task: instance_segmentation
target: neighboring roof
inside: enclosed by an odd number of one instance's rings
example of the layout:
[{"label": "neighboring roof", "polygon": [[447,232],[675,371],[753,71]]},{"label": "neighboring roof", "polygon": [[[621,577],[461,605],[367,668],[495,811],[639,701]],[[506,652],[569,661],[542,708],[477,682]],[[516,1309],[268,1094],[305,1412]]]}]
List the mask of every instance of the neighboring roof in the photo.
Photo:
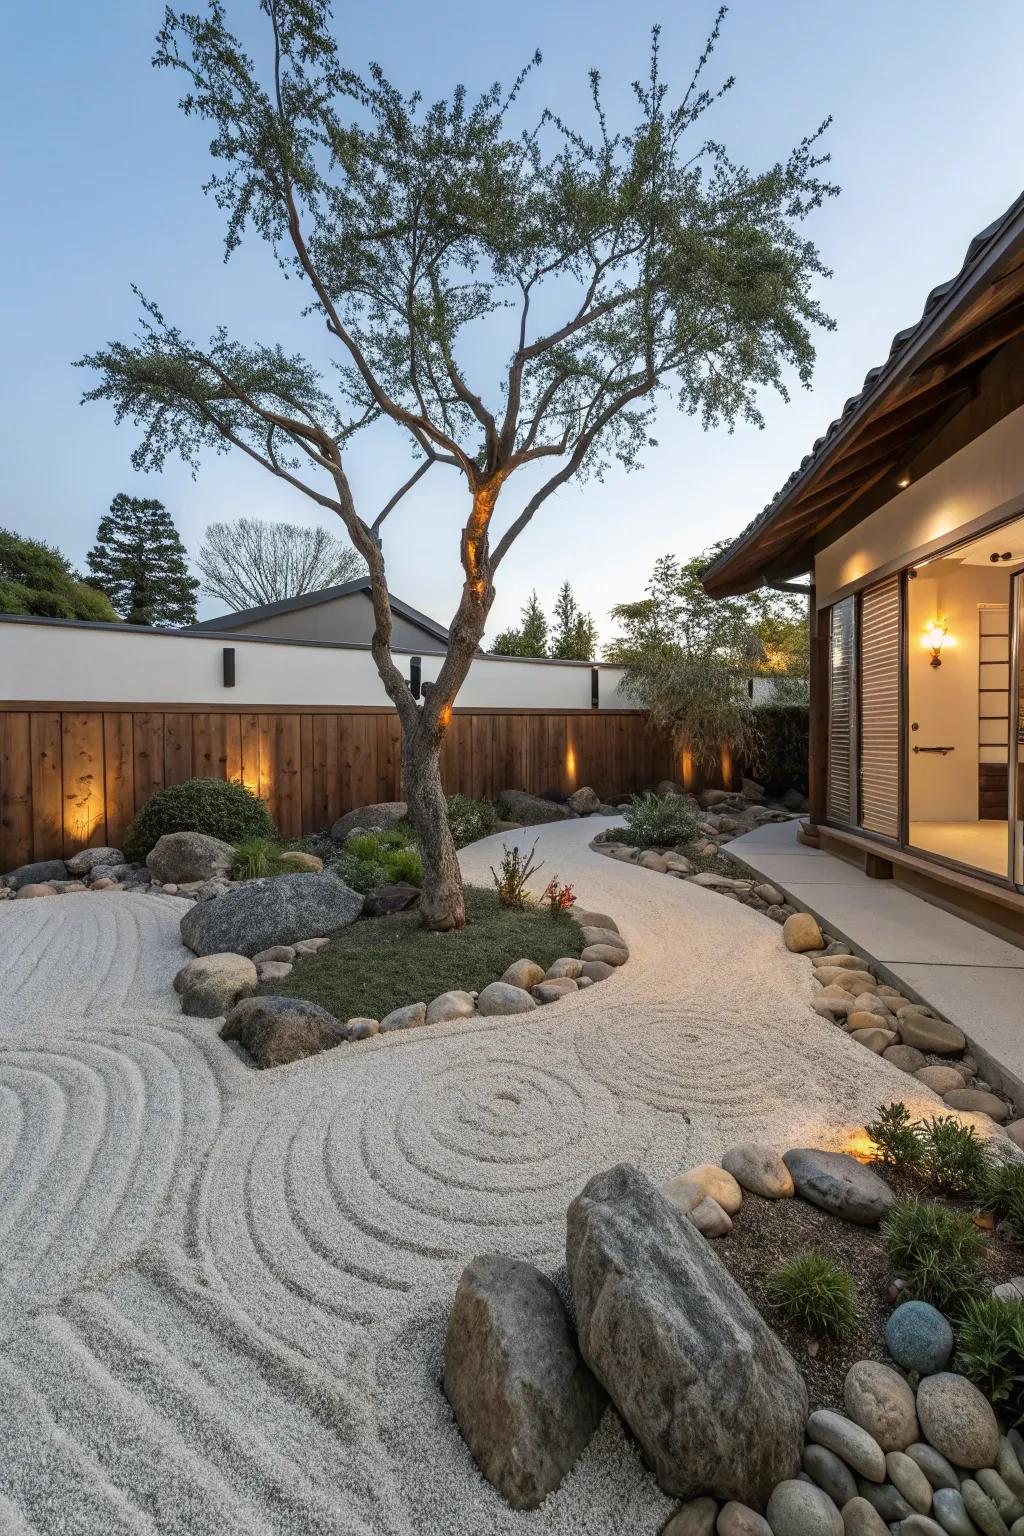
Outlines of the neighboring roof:
[{"label": "neighboring roof", "polygon": [[[189,631],[200,630],[232,631],[243,625],[312,607],[357,593],[371,594],[370,577],[366,576],[346,583],[298,596],[220,616],[189,626]],[[396,614],[415,624],[436,639],[447,644],[449,637],[448,629],[392,595],[389,604]]]},{"label": "neighboring roof", "polygon": [[703,576],[710,594],[721,597],[749,589],[767,574],[790,575],[807,566],[808,541],[898,466],[909,461],[966,401],[971,376],[1004,343],[1024,330],[1024,193],[1007,211],[972,240],[958,274],[930,291],[918,322],[894,335],[887,361],[867,373],[861,391],[850,399],[775,497]]}]

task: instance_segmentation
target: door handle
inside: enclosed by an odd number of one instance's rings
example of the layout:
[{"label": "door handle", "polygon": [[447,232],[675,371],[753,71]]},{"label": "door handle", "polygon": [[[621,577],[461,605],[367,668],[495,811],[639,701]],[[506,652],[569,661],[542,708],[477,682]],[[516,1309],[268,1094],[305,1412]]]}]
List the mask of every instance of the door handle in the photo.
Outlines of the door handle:
[{"label": "door handle", "polygon": [[912,749],[915,754],[921,753],[946,755],[956,749],[951,746],[932,746],[928,747],[916,745]]}]

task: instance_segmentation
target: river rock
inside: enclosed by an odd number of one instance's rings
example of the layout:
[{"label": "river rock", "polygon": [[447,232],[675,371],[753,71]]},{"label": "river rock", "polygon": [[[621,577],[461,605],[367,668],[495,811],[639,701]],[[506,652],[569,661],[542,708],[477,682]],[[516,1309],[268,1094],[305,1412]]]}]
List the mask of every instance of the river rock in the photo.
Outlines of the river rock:
[{"label": "river rock", "polygon": [[580,926],[591,926],[598,927],[617,933],[619,932],[617,922],[608,914],[575,906],[570,909],[570,918]]},{"label": "river rock", "polygon": [[357,1042],[374,1036],[380,1032],[382,1024],[378,1020],[367,1017],[354,1017],[347,1021],[347,1030],[349,1039]]},{"label": "river rock", "polygon": [[47,884],[52,881],[61,881],[68,878],[68,867],[62,859],[52,860],[38,861],[20,866],[10,871],[2,877],[3,884],[16,892],[26,885]]},{"label": "river rock", "polygon": [[482,1016],[492,1016],[511,1015],[531,1012],[539,1006],[530,993],[516,986],[498,981],[490,984],[481,991],[477,1000],[477,1011]]},{"label": "river rock", "polygon": [[772,1536],[771,1528],[764,1517],[749,1507],[736,1501],[729,1501],[723,1507],[718,1516],[717,1525],[718,1536]]},{"label": "river rock", "polygon": [[992,1500],[1001,1516],[1009,1527],[1018,1520],[1024,1519],[1024,1509],[1021,1502],[996,1469],[988,1468],[978,1469],[976,1480],[986,1495]]},{"label": "river rock", "polygon": [[226,1016],[240,999],[252,996],[256,991],[259,977],[254,961],[235,953],[221,953],[195,959],[180,969],[174,978],[174,990],[180,995],[182,1012],[190,1017],[213,1018]]},{"label": "river rock", "polygon": [[918,1514],[927,1514],[932,1505],[932,1488],[924,1473],[914,1460],[901,1451],[893,1451],[886,1454],[886,1467],[889,1480],[897,1489]]},{"label": "river rock", "polygon": [[690,1500],[680,1506],[662,1530],[661,1536],[714,1536],[719,1509],[717,1501],[707,1496]]},{"label": "river rock", "polygon": [[[44,882],[29,882],[19,887],[15,893],[15,899],[34,899],[57,895],[56,885]],[[106,889],[114,886],[115,882],[109,881],[93,885],[89,889]]]},{"label": "river rock", "polygon": [[[577,980],[581,977],[583,962],[577,957],[563,957],[554,961],[544,974],[543,980],[548,981],[568,978]],[[501,979],[507,979],[507,975]]]},{"label": "river rock", "polygon": [[810,1148],[794,1148],[783,1154],[783,1159],[791,1174],[797,1194],[827,1211],[858,1225],[876,1225],[894,1201],[894,1195],[878,1174],[849,1155]]},{"label": "river rock", "polygon": [[124,865],[126,861],[124,853],[119,849],[108,847],[82,849],[65,861],[68,874],[73,877],[86,876],[97,866],[106,866],[111,867]]},{"label": "river rock", "polygon": [[532,960],[523,958],[515,961],[507,967],[500,980],[504,983],[521,990],[527,991],[544,979],[545,973],[542,967]]},{"label": "river rock", "polygon": [[902,1521],[900,1528],[900,1536],[945,1536],[944,1528],[926,1513],[916,1512]]},{"label": "river rock", "polygon": [[913,1512],[912,1508],[895,1486],[888,1482],[877,1484],[862,1478],[858,1480],[858,1495],[866,1499],[875,1509],[882,1519],[891,1524],[909,1517]]},{"label": "river rock", "polygon": [[334,822],[330,830],[331,840],[338,844],[344,843],[350,834],[357,829],[364,830],[390,831],[407,818],[408,808],[405,802],[396,801],[377,803],[361,807],[346,813]]},{"label": "river rock", "polygon": [[[710,1196],[730,1216],[736,1214],[742,1202],[742,1190],[734,1177],[720,1166],[709,1164],[701,1164],[677,1174],[660,1188],[671,1200],[674,1190],[684,1194],[684,1186],[694,1189],[701,1197]],[[697,1202],[693,1200],[689,1202],[686,1208],[691,1210]]]},{"label": "river rock", "polygon": [[978,1536],[978,1531],[970,1517],[958,1488],[943,1487],[935,1490],[933,1494],[933,1516],[949,1536]]},{"label": "river rock", "polygon": [[194,831],[180,831],[162,835],[146,858],[146,865],[152,879],[161,884],[171,882],[180,885],[195,881],[230,877],[237,858],[235,850],[228,842]]},{"label": "river rock", "polygon": [[911,1300],[903,1303],[892,1312],[885,1325],[885,1344],[893,1359],[906,1370],[928,1375],[943,1371],[952,1354],[954,1341],[952,1328],[941,1312],[929,1303],[919,1300]]},{"label": "river rock", "polygon": [[925,1474],[934,1490],[946,1489],[959,1491],[960,1477],[949,1461],[934,1448],[922,1440],[907,1447],[906,1454],[912,1458]]},{"label": "river rock", "polygon": [[843,1536],[844,1530],[843,1520],[839,1510],[824,1491],[812,1483],[793,1479],[780,1482],[772,1492],[767,1504],[766,1517],[774,1536]]},{"label": "river rock", "polygon": [[858,1495],[843,1506],[842,1513],[845,1536],[890,1536],[889,1527],[869,1501]]},{"label": "river rock", "polygon": [[476,1012],[476,1001],[468,991],[454,990],[440,994],[427,1006],[425,1023],[429,1025],[473,1016]]},{"label": "river rock", "polygon": [[1000,1437],[994,1412],[982,1393],[966,1377],[950,1372],[942,1372],[923,1378],[918,1388],[917,1411],[924,1435],[930,1444],[956,1466],[971,1469],[994,1466],[998,1452]]},{"label": "river rock", "polygon": [[895,1044],[887,1047],[883,1054],[883,1058],[902,1071],[908,1074],[914,1074],[926,1065],[926,1059],[923,1053],[914,1047],[901,1044]]},{"label": "river rock", "polygon": [[221,1039],[240,1043],[249,1053],[258,1068],[267,1069],[285,1065],[332,1048],[347,1039],[346,1027],[319,1005],[302,999],[269,995],[244,998],[231,1009],[220,1031]]},{"label": "river rock", "polygon": [[578,990],[578,982],[571,978],[561,978],[551,981],[543,981],[531,988],[531,994],[538,1003],[545,1005],[553,1003]]},{"label": "river rock", "polygon": [[713,1239],[726,1236],[732,1229],[732,1221],[729,1215],[713,1197],[706,1195],[699,1197],[687,1213],[691,1222],[705,1238]]},{"label": "river rock", "polygon": [[474,1259],[461,1274],[444,1345],[444,1388],[461,1432],[483,1474],[516,1510],[535,1509],[559,1484],[580,1455],[595,1430],[605,1406],[604,1394],[581,1358],[565,1308],[552,1281],[531,1265],[508,1257],[486,1256]]},{"label": "river rock", "polygon": [[966,1045],[966,1037],[957,1027],[944,1021],[917,1013],[911,1009],[904,1009],[898,1014],[901,1038],[904,1044],[913,1046],[927,1053],[942,1054],[955,1054],[964,1050]]},{"label": "river rock", "polygon": [[250,955],[276,945],[290,945],[310,934],[328,935],[355,921],[362,911],[363,898],[328,870],[321,874],[303,872],[247,881],[214,901],[197,903],[182,916],[180,927],[183,942],[198,955],[229,951]]},{"label": "river rock", "polygon": [[291,945],[276,945],[257,953],[251,957],[255,964],[270,962],[292,963],[296,956],[296,948]]},{"label": "river rock", "polygon": [[813,1443],[822,1445],[833,1451],[860,1476],[876,1483],[884,1482],[886,1474],[884,1452],[870,1434],[845,1416],[830,1410],[820,1409],[811,1414],[806,1426],[807,1438]]},{"label": "river rock", "polygon": [[985,1090],[966,1087],[947,1091],[944,1097],[945,1103],[952,1108],[965,1112],[985,1114],[1000,1124],[1010,1116],[1010,1106],[995,1094]]},{"label": "river rock", "polygon": [[961,1484],[961,1495],[968,1515],[984,1536],[1009,1536],[1009,1528],[994,1503],[977,1482],[966,1477]]},{"label": "river rock", "polygon": [[791,1197],[795,1193],[792,1175],[776,1149],[748,1141],[729,1149],[722,1159],[722,1168],[731,1175],[743,1189],[768,1199]]},{"label": "river rock", "polygon": [[622,1164],[592,1178],[568,1211],[567,1264],[582,1352],[640,1444],[664,1491],[686,1497],[701,1491],[756,1507],[763,1506],[775,1484],[797,1471],[807,1410],[807,1391],[793,1359],[693,1225],[636,1168]]},{"label": "river rock", "polygon": [[317,872],[322,871],[324,867],[324,862],[322,858],[306,850],[286,850],[277,856],[279,862],[290,866],[295,869]]},{"label": "river rock", "polygon": [[[881,1055],[898,1040],[897,1032],[878,1027],[860,1027],[850,1030],[852,1040],[877,1055]],[[849,1023],[855,1023],[856,1015]]]},{"label": "river rock", "polygon": [[852,1471],[836,1453],[821,1445],[811,1443],[806,1445],[802,1454],[802,1468],[828,1495],[840,1509],[857,1495],[857,1485]]},{"label": "river rock", "polygon": [[628,952],[628,946],[626,942],[618,931],[588,924],[580,926],[580,935],[585,946],[598,945],[608,945]]},{"label": "river rock", "polygon": [[1014,1494],[1019,1498],[1024,1499],[1024,1469],[1014,1448],[1007,1437],[1002,1437],[996,1463],[996,1468]]},{"label": "river rock", "polygon": [[420,1002],[400,1006],[389,1012],[380,1022],[380,1031],[385,1032],[420,1027],[426,1023],[426,1005]]},{"label": "river rock", "polygon": [[885,1452],[900,1451],[918,1439],[918,1425],[913,1392],[905,1379],[890,1367],[874,1360],[860,1360],[849,1369],[844,1382],[844,1402],[850,1418],[867,1431]]},{"label": "river rock", "polygon": [[820,950],[824,945],[825,941],[818,922],[809,912],[797,912],[790,915],[783,926],[783,940],[787,949],[793,952],[802,953],[812,950]]},{"label": "river rock", "polygon": [[941,1064],[929,1064],[915,1071],[914,1075],[916,1079],[941,1097],[952,1090],[965,1087],[965,1079],[963,1073],[954,1067]]},{"label": "river rock", "polygon": [[614,974],[615,968],[607,963],[597,960],[581,961],[580,982],[584,980],[594,983],[606,980]]}]

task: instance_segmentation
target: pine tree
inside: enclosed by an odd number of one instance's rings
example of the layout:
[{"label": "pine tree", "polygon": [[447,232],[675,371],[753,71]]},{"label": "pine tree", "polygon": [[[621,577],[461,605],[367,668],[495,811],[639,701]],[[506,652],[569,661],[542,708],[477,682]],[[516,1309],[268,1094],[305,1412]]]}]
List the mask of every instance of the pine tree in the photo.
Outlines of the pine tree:
[{"label": "pine tree", "polygon": [[198,582],[189,575],[186,551],[172,519],[160,501],[117,494],[112,501],[109,513],[100,520],[96,544],[86,557],[92,583],[107,595],[114,607],[126,622],[140,625],[175,626],[195,623]]},{"label": "pine tree", "polygon": [[598,642],[596,627],[590,614],[582,611],[578,605],[569,582],[565,581],[559,590],[554,607],[550,655],[554,658],[566,660],[591,660],[596,653]]},{"label": "pine tree", "polygon": [[492,654],[533,658],[542,658],[548,655],[547,638],[548,628],[547,621],[534,589],[522,610],[522,624],[518,629],[511,628],[500,633],[493,642],[491,649]]}]

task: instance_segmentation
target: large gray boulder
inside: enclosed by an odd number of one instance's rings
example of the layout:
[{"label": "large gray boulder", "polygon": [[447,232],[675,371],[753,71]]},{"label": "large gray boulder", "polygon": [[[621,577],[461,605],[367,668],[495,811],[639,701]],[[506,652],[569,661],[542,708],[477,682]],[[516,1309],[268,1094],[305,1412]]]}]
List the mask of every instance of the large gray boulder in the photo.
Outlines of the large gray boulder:
[{"label": "large gray boulder", "polygon": [[460,1430],[482,1473],[515,1509],[534,1509],[557,1487],[578,1458],[596,1428],[605,1404],[604,1394],[582,1360],[564,1306],[552,1282],[530,1264],[505,1257],[483,1255],[467,1265],[460,1280],[446,1335],[444,1387]]},{"label": "large gray boulder", "polygon": [[633,1166],[621,1164],[592,1178],[568,1211],[567,1262],[582,1353],[639,1442],[664,1491],[685,1498],[704,1493],[762,1508],[775,1485],[798,1473],[808,1404],[806,1389],[795,1362],[693,1224]]},{"label": "large gray boulder", "polygon": [[241,999],[229,1012],[220,1031],[221,1039],[238,1043],[246,1049],[259,1069],[268,1069],[285,1065],[332,1048],[347,1040],[348,1032],[345,1026],[319,1005],[302,999],[278,996],[252,996]]},{"label": "large gray boulder", "polygon": [[162,835],[145,859],[152,880],[162,884],[169,883],[181,884],[231,875],[237,856],[234,848],[222,840],[194,831],[181,831]]},{"label": "large gray boulder", "polygon": [[361,807],[344,814],[332,824],[330,836],[335,843],[343,843],[351,832],[357,829],[385,831],[391,830],[408,816],[407,802],[396,801],[377,803]]},{"label": "large gray boulder", "polygon": [[214,900],[195,904],[182,917],[180,927],[182,942],[200,956],[230,951],[250,956],[276,945],[287,945],[312,936],[328,935],[355,921],[362,911],[363,899],[330,871],[322,873],[300,873],[247,881]]},{"label": "large gray boulder", "polygon": [[856,1224],[868,1226],[877,1224],[895,1200],[893,1192],[877,1173],[848,1154],[831,1152],[814,1148],[793,1148],[783,1154],[783,1160],[790,1172],[797,1195],[834,1215]]},{"label": "large gray boulder", "polygon": [[47,884],[55,880],[64,880],[68,878],[67,866],[63,860],[56,859],[35,862],[17,867],[2,876],[2,883],[14,891],[20,890],[22,886],[36,884]]},{"label": "large gray boulder", "polygon": [[550,800],[521,790],[509,789],[502,791],[497,799],[496,804],[499,815],[504,820],[521,825],[534,825],[574,818],[575,814],[570,805]]},{"label": "large gray boulder", "polygon": [[174,989],[181,996],[183,1013],[190,1016],[207,1018],[224,1017],[240,999],[251,996],[256,992],[258,981],[257,969],[253,961],[239,954],[231,952],[196,958],[179,970],[174,979]]},{"label": "large gray boulder", "polygon": [[99,866],[110,868],[124,866],[126,862],[125,856],[120,849],[106,847],[92,847],[81,850],[65,861],[69,875],[76,877],[87,875]]}]

